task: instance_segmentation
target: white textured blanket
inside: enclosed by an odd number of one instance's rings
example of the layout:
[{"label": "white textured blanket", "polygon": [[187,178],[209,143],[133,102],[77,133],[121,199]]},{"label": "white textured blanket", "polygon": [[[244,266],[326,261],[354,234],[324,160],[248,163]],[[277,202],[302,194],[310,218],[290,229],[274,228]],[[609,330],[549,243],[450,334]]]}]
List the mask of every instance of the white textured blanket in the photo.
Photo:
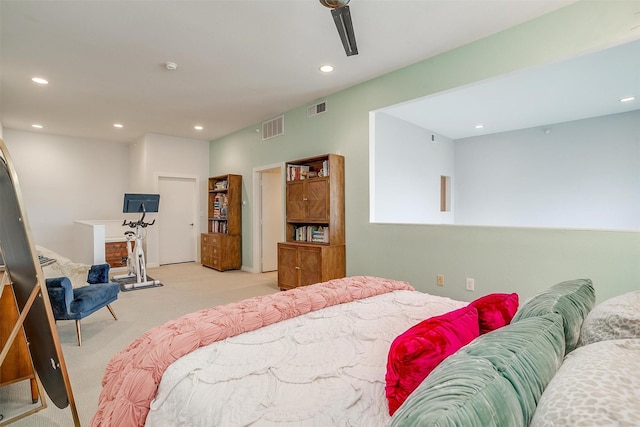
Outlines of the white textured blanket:
[{"label": "white textured blanket", "polygon": [[391,343],[395,337],[422,320],[462,307],[467,303],[412,291],[400,290],[315,311],[226,339],[201,348],[177,360],[165,372],[146,420],[148,426],[331,426],[382,426],[390,419],[384,390],[387,355]]}]

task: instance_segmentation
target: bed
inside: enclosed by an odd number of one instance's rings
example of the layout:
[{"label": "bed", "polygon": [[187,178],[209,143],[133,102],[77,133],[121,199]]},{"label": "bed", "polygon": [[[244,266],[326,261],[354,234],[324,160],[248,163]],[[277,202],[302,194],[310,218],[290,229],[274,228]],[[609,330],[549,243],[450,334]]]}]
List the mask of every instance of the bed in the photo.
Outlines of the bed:
[{"label": "bed", "polygon": [[149,331],[113,357],[106,368],[98,410],[92,421],[92,426],[139,425],[164,426],[242,425],[279,426],[357,425],[382,426],[390,420],[388,402],[385,393],[385,376],[388,352],[394,338],[422,320],[465,307],[468,303],[418,292],[405,282],[369,276],[357,276],[322,283],[191,313]]}]

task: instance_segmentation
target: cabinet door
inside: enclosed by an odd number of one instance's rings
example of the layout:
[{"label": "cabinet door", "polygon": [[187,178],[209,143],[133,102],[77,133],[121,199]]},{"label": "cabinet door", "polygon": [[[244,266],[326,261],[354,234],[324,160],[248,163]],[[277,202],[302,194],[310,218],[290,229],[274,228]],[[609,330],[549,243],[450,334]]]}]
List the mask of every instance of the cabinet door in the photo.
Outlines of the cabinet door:
[{"label": "cabinet door", "polygon": [[278,284],[280,288],[292,289],[298,286],[298,272],[299,274],[298,261],[297,248],[291,245],[279,244],[278,247]]},{"label": "cabinet door", "polygon": [[299,285],[303,286],[321,282],[322,264],[322,257],[321,248],[317,247],[310,247],[304,246],[298,248],[298,265],[300,269]]},{"label": "cabinet door", "polygon": [[314,221],[329,222],[329,202],[328,179],[324,178],[325,179],[317,179],[306,181],[307,216],[307,220]]},{"label": "cabinet door", "polygon": [[209,234],[201,234],[201,265],[212,266],[213,261],[212,258],[212,250],[211,239]]},{"label": "cabinet door", "polygon": [[[21,328],[10,349],[2,365],[0,365],[0,385],[9,384],[20,380],[34,377],[29,351],[26,344],[24,333]],[[14,295],[13,290],[10,285],[5,285],[4,289],[0,288],[1,297],[0,298],[0,350],[5,345],[19,317]],[[0,272],[0,280],[2,277],[3,272]]]},{"label": "cabinet door", "polygon": [[306,200],[304,188],[304,181],[300,180],[301,181],[292,181],[287,183],[286,190],[286,215],[287,221],[303,221],[305,218],[305,214]]},{"label": "cabinet door", "polygon": [[[126,242],[106,242],[105,245],[105,261],[109,264],[111,268],[123,267],[127,267],[127,262],[128,254],[127,249]],[[135,248],[135,242],[131,242],[132,250]]]}]

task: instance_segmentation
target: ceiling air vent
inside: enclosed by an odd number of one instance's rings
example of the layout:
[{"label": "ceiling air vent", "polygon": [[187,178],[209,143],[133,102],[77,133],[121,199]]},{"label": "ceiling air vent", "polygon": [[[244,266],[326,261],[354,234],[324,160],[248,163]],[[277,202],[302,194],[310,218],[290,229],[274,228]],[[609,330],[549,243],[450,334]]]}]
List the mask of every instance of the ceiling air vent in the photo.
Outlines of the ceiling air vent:
[{"label": "ceiling air vent", "polygon": [[284,132],[284,116],[282,115],[271,120],[262,123],[262,141],[266,140],[282,135]]},{"label": "ceiling air vent", "polygon": [[307,107],[307,118],[310,118],[321,114],[325,112],[326,112],[326,101],[322,101],[320,102],[315,104]]}]

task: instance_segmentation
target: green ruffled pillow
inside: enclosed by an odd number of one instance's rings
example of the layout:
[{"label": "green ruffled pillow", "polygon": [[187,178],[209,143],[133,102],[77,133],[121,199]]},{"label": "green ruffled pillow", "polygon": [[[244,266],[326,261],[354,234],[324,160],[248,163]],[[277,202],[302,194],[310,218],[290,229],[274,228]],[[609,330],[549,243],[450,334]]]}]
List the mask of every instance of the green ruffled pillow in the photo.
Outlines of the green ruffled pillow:
[{"label": "green ruffled pillow", "polygon": [[563,317],[566,345],[566,353],[572,351],[577,345],[582,324],[587,315],[593,308],[595,304],[595,291],[591,279],[577,279],[557,284],[530,299],[523,304],[512,319],[512,323],[531,317],[544,315],[550,313],[558,313]]},{"label": "green ruffled pillow", "polygon": [[526,319],[481,336],[441,363],[418,387],[395,413],[391,419],[390,426],[497,426],[523,427],[529,424],[541,395],[561,364],[565,346],[562,318],[556,314]]}]

